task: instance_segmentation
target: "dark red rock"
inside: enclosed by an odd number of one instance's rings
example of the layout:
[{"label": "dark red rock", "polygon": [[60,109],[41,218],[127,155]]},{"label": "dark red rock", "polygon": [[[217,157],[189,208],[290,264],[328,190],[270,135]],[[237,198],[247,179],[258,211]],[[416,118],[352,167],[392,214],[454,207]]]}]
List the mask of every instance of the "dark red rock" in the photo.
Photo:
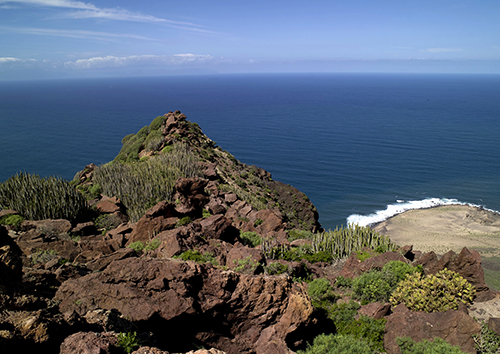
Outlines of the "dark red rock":
[{"label": "dark red rock", "polygon": [[370,317],[376,319],[380,319],[384,317],[389,314],[391,307],[391,305],[387,303],[383,303],[375,302],[374,303],[370,303],[366,305],[361,306],[361,307],[358,311],[358,316],[357,316],[359,319],[359,315],[362,315]]},{"label": "dark red rock", "polygon": [[271,353],[270,349],[286,352],[289,345],[292,350],[302,340],[310,340],[316,333],[311,327],[317,322],[310,300],[304,287],[294,283],[286,277],[253,276],[215,269],[209,265],[200,265],[196,263],[162,259],[130,258],[113,262],[102,272],[67,281],[61,285],[55,297],[55,301],[60,301],[59,308],[64,313],[75,311],[82,315],[95,309],[116,309],[125,317],[133,322],[153,320],[159,341],[164,340],[158,347],[177,352],[179,343],[190,343],[200,340],[204,346],[215,347],[230,353]]},{"label": "dark red rock", "polygon": [[0,225],[0,286],[8,286],[20,281],[22,278],[22,252],[21,250],[8,234],[6,228]]},{"label": "dark red rock", "polygon": [[109,354],[116,353],[118,348],[118,342],[116,333],[112,332],[97,333],[93,332],[78,332],[67,337],[61,345],[59,354]]},{"label": "dark red rock", "polygon": [[452,345],[460,347],[463,352],[470,353],[476,353],[474,341],[472,336],[480,333],[480,324],[467,314],[466,309],[460,310],[451,310],[444,312],[424,313],[426,312],[412,312],[402,304],[394,308],[393,313],[387,317],[387,322],[385,328],[384,343],[384,347],[388,354],[399,354],[400,352],[396,342],[397,337],[407,336],[418,342],[425,339],[432,340],[436,337],[440,337]]},{"label": "dark red rock", "polygon": [[484,271],[481,265],[481,256],[477,251],[467,249],[465,246],[458,255],[454,251],[449,251],[439,259],[433,252],[426,253],[414,263],[417,264],[422,264],[425,274],[434,274],[446,268],[459,274],[476,287],[476,299],[483,301],[491,300],[494,296],[494,292],[490,291],[484,280]]},{"label": "dark red rock", "polygon": [[406,259],[401,254],[394,252],[386,252],[381,255],[369,258],[363,261],[359,260],[356,253],[354,253],[349,257],[342,270],[340,275],[347,278],[353,278],[358,276],[365,272],[369,271],[373,269],[381,269],[384,265],[390,261],[399,261],[406,262]]},{"label": "dark red rock", "polygon": [[200,222],[202,229],[202,233],[204,237],[212,239],[219,239],[231,243],[235,243],[239,235],[239,230],[232,226],[231,221],[227,219],[222,215],[213,215],[203,220]]}]

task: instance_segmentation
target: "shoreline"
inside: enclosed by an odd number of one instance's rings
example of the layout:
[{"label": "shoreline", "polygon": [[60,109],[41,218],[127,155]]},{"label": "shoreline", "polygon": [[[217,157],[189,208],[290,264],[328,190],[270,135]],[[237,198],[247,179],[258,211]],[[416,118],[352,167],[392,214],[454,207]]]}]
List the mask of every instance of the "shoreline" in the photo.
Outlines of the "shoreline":
[{"label": "shoreline", "polygon": [[391,241],[401,246],[408,245],[413,245],[415,249],[424,252],[434,251],[436,253],[441,254],[451,250],[458,252],[464,247],[475,249],[484,257],[491,257],[500,256],[500,213],[478,206],[473,206],[466,204],[451,204],[434,206],[420,209],[411,209],[393,216],[372,226],[373,230],[390,237]]}]

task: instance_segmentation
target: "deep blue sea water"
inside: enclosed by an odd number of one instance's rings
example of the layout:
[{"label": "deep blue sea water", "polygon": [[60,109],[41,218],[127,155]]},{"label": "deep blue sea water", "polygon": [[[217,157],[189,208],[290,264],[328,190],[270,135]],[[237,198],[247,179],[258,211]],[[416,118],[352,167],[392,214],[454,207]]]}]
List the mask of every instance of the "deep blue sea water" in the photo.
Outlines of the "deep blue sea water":
[{"label": "deep blue sea water", "polygon": [[367,215],[386,209],[388,205],[420,207],[447,201],[443,197],[500,211],[500,75],[318,74],[255,74],[251,75],[224,75],[113,79],[92,79],[22,82],[0,82],[0,182],[19,171],[37,173],[44,176],[57,175],[70,179],[88,163],[101,164],[113,159],[120,150],[122,137],[135,132],[161,114],[178,109],[200,125],[206,134],[241,161],[264,168],[273,174],[273,178],[292,185],[307,194],[319,210],[321,223],[327,229],[346,223],[346,219],[363,222],[370,220],[352,214]]}]

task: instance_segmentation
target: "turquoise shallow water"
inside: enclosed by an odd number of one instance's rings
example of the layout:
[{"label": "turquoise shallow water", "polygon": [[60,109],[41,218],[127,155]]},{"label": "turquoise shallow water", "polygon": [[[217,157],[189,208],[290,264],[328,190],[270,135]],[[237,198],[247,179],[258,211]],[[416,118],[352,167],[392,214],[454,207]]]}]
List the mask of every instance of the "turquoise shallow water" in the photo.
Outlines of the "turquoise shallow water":
[{"label": "turquoise shallow water", "polygon": [[42,175],[59,175],[69,179],[90,162],[101,164],[113,159],[121,148],[121,137],[137,131],[157,116],[178,108],[191,120],[197,122],[208,136],[243,162],[260,166],[271,172],[274,178],[294,186],[307,194],[318,208],[322,225],[326,228],[333,228],[354,214],[367,215],[404,202],[446,198],[500,210],[500,75],[468,75],[296,74],[295,75],[227,75],[22,82],[0,82],[0,182],[19,171],[33,172]]}]

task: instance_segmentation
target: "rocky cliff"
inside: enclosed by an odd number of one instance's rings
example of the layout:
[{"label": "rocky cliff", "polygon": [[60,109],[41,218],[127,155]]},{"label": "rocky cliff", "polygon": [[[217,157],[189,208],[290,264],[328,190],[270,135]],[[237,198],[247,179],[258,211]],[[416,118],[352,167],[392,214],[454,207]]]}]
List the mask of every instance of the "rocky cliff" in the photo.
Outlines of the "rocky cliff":
[{"label": "rocky cliff", "polygon": [[[7,226],[0,226],[0,348],[5,352],[43,350],[52,353],[186,353],[209,354],[238,353],[290,353],[305,349],[320,333],[355,336],[357,342],[368,340],[369,352],[401,353],[397,338],[405,335],[419,341],[439,337],[469,353],[484,352],[477,349],[477,343],[486,347],[487,337],[475,316],[499,331],[498,295],[485,284],[480,254],[464,248],[459,254],[449,252],[442,256],[384,243],[369,243],[373,247],[358,248],[347,257],[335,258],[335,251],[325,246],[355,239],[353,233],[358,232],[372,240],[381,236],[366,229],[313,234],[320,229],[315,208],[305,195],[294,188],[273,180],[267,171],[241,163],[206,137],[197,125],[188,121],[178,110],[159,117],[138,132],[124,138],[123,147],[113,163],[102,166],[89,165],[75,177],[74,186],[87,197],[91,212],[88,220],[27,220],[15,210],[0,210],[0,218]],[[474,287],[474,302],[441,312],[414,311],[402,303],[395,304],[378,295],[380,283],[392,275],[384,269],[391,261],[430,276],[446,269],[456,272],[457,279]],[[367,285],[365,292],[379,297],[367,302],[352,283],[366,274],[382,274],[377,283]]]}]

